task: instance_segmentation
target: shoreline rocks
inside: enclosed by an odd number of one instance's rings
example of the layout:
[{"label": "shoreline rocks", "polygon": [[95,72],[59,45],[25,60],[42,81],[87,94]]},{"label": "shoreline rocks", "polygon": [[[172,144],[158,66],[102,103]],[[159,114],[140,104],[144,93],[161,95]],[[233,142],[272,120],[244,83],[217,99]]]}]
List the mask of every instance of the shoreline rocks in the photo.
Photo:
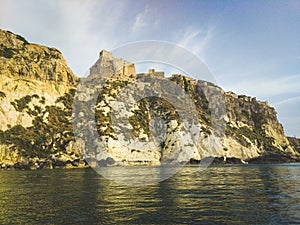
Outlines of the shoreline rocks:
[{"label": "shoreline rocks", "polygon": [[[211,162],[211,164],[245,164],[247,163],[242,160],[234,157],[226,158],[228,157],[205,157],[202,161]],[[189,162],[189,164],[199,164],[201,163],[201,160],[198,160],[191,158]]]},{"label": "shoreline rocks", "polygon": [[295,156],[284,155],[281,153],[272,153],[268,152],[270,153],[266,153],[261,156],[254,158],[248,160],[248,163],[251,164],[274,164],[291,163],[295,163],[300,162],[300,158],[294,157]]},{"label": "shoreline rocks", "polygon": [[90,167],[89,165],[84,159],[78,158],[78,159],[63,161],[59,159],[37,159],[33,160],[31,159],[20,161],[20,162],[4,164],[4,163],[0,164],[0,169],[3,170],[29,170],[48,169],[69,168],[85,168]]},{"label": "shoreline rocks", "polygon": [[[113,160],[114,159],[110,158],[98,160],[90,158],[86,159],[78,158],[78,159],[63,161],[59,159],[42,159],[34,160],[30,159],[21,161],[16,163],[0,164],[0,170],[24,170],[57,169],[64,169],[85,168],[106,167],[119,167],[124,165],[119,165],[114,164]],[[244,161],[240,159],[233,157],[229,158],[223,157],[206,157],[202,160],[206,162],[211,162],[210,166],[211,165],[230,165],[253,164],[273,164],[296,163],[300,163],[300,158],[295,158],[297,157],[283,155],[279,153],[266,153],[264,155]],[[197,165],[201,163],[201,160],[191,158],[189,162],[186,163],[186,165]],[[132,165],[125,165],[127,166],[147,166],[143,164],[139,165],[136,164]],[[152,165],[147,165],[148,166]]]},{"label": "shoreline rocks", "polygon": [[[257,157],[245,160],[245,161],[241,159],[233,157],[229,158],[223,157],[207,157],[203,159],[202,160],[211,161],[213,162],[210,164],[275,164],[294,163],[298,163],[300,162],[300,158],[293,156],[283,155],[285,154],[279,153],[270,153],[270,152]],[[196,164],[200,164],[201,160],[197,160],[192,158],[191,158],[189,162],[190,165]]]}]

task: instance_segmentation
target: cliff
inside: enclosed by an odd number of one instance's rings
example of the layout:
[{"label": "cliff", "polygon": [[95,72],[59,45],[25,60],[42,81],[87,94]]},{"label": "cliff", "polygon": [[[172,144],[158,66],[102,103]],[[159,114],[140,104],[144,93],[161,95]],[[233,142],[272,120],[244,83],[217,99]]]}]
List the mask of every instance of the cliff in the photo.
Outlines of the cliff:
[{"label": "cliff", "polygon": [[288,137],[288,139],[290,143],[296,151],[300,154],[300,139],[295,137]]},{"label": "cliff", "polygon": [[[258,101],[254,98],[223,91],[220,87],[205,81],[198,81],[182,75],[176,75],[166,78],[162,72],[155,72],[152,68],[148,73],[136,74],[134,64],[114,57],[110,52],[104,50],[100,52],[99,59],[90,69],[90,77],[81,80],[71,72],[60,52],[56,49],[29,43],[22,37],[7,31],[0,30],[0,77],[0,167],[24,169],[30,168],[79,167],[86,166],[87,161],[101,166],[114,165],[159,165],[163,163],[181,163],[186,162],[197,163],[206,158],[215,157],[214,163],[243,163],[293,162],[299,160],[299,154],[293,140],[286,137],[282,125],[278,122],[275,109],[265,102]],[[217,106],[224,102],[224,108]]]},{"label": "cliff", "polygon": [[[278,122],[275,109],[266,102],[260,102],[254,98],[223,91],[220,87],[205,81],[198,81],[182,75],[173,75],[167,78],[163,77],[162,73],[153,73],[138,74],[135,79],[128,80],[128,76],[117,76],[112,71],[122,67],[119,63],[120,59],[115,59],[111,54],[108,66],[98,66],[104,69],[97,72],[93,71],[82,86],[78,95],[80,107],[76,110],[78,121],[76,130],[80,131],[78,135],[80,146],[88,156],[103,164],[124,165],[159,165],[166,162],[180,163],[189,161],[192,163],[199,162],[205,158],[216,157],[215,163],[238,163],[247,162],[260,163],[262,157],[264,163],[273,162],[290,162],[297,161],[299,154],[290,143],[284,133],[282,125]],[[90,100],[99,93],[96,103],[95,117],[89,117],[95,102]],[[95,143],[87,142],[89,136],[100,137],[100,141]],[[198,123],[199,127],[184,123],[189,120]],[[217,104],[224,102],[225,109],[218,109]],[[94,119],[96,119],[97,132],[93,134]],[[197,138],[191,137],[191,132],[194,128]],[[220,127],[213,125],[217,119]],[[217,109],[225,112],[212,112]],[[101,53],[98,62],[102,62]],[[188,105],[194,105],[194,110]],[[214,119],[213,114],[219,114]],[[186,93],[180,93],[182,89]],[[144,93],[150,93],[149,97]],[[179,91],[174,90],[179,87]]]},{"label": "cliff", "polygon": [[[61,53],[56,49],[30,43],[20,36],[12,33],[8,31],[0,30],[0,135],[0,164],[4,167],[11,167],[20,163],[36,168],[39,156],[45,160],[52,157],[55,161],[58,156],[66,156],[59,151],[63,145],[71,146],[70,139],[68,136],[68,130],[72,130],[62,121],[71,120],[70,110],[73,106],[69,97],[80,79],[71,71]],[[48,165],[53,164],[48,161]]]},{"label": "cliff", "polygon": [[78,79],[67,65],[60,51],[55,48],[51,48],[35,44],[28,43],[28,41],[19,35],[14,34],[8,31],[0,30],[0,49],[1,65],[0,76],[3,77],[3,76],[26,79],[33,79],[43,81],[55,81],[57,84],[62,82],[73,85],[78,81]]}]

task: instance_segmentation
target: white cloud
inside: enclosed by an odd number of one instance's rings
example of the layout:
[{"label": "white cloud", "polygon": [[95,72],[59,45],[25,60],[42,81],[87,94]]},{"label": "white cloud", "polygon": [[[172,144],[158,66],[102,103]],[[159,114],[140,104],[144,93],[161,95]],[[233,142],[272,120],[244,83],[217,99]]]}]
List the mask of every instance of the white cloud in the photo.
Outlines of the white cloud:
[{"label": "white cloud", "polygon": [[214,29],[213,27],[209,27],[209,28],[205,30],[200,28],[188,27],[179,37],[175,38],[178,45],[191,50],[194,54],[203,56],[204,54],[205,49],[207,48],[210,43],[210,42],[213,37]]},{"label": "white cloud", "polygon": [[146,5],[143,11],[137,14],[135,18],[134,23],[132,27],[132,31],[134,32],[138,30],[139,29],[143,28],[147,26],[147,17],[149,13],[149,7],[150,6]]},{"label": "white cloud", "polygon": [[180,45],[184,47],[188,46],[188,44],[200,34],[201,30],[199,29],[188,29],[183,33],[183,37],[177,42],[179,46]]},{"label": "white cloud", "polygon": [[160,23],[160,19],[156,16],[154,14],[156,13],[151,9],[150,9],[149,5],[146,5],[144,9],[139,13],[136,15],[132,26],[131,29],[132,32],[137,32],[145,28],[149,29],[153,28],[157,28]]},{"label": "white cloud", "polygon": [[117,33],[123,33],[122,29],[126,29],[126,21],[122,20],[124,16],[125,10],[129,5],[127,1],[118,2],[117,4],[107,0],[98,1],[94,0],[83,1],[79,0],[66,0],[62,1],[58,0],[46,1],[33,0],[23,1],[16,0],[16,1],[1,0],[1,5],[6,7],[0,9],[0,24],[1,28],[7,29],[22,35],[31,42],[45,45],[55,47],[61,50],[69,65],[77,75],[82,76],[88,72],[90,66],[96,61],[99,51],[104,48],[110,50],[124,38]]}]

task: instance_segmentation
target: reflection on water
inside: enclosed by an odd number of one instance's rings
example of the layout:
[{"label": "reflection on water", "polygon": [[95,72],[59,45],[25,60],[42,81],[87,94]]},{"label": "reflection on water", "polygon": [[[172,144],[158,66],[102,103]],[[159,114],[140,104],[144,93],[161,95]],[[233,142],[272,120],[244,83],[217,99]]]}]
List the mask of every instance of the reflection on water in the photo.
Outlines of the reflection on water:
[{"label": "reflection on water", "polygon": [[[91,169],[24,171],[0,171],[0,224],[149,224],[257,224],[283,224],[300,223],[300,164],[290,164],[286,165],[261,165],[213,166],[200,173],[197,167],[185,167],[173,177],[159,184],[135,187],[117,184],[100,176]],[[113,168],[112,173],[119,176],[123,175],[120,168]]]},{"label": "reflection on water", "polygon": [[141,167],[141,166],[116,167],[99,167],[94,169],[97,173],[106,178],[122,185],[135,186],[140,186],[156,184],[169,178],[179,171],[183,165],[166,165],[162,166],[153,166],[149,167],[145,166]]}]

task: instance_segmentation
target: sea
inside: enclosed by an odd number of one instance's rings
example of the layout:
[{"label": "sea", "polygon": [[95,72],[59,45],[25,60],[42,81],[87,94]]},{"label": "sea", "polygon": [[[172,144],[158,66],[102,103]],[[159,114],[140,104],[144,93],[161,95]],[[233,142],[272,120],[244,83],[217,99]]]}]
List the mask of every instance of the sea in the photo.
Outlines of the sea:
[{"label": "sea", "polygon": [[[127,185],[104,177],[91,168],[81,169],[66,169],[23,171],[0,171],[0,224],[129,224],[300,224],[300,164],[276,164],[272,165],[212,165],[201,171],[198,166],[185,166],[172,176],[167,179],[157,183],[137,186]],[[112,168],[114,174],[122,173],[122,168]]]}]

